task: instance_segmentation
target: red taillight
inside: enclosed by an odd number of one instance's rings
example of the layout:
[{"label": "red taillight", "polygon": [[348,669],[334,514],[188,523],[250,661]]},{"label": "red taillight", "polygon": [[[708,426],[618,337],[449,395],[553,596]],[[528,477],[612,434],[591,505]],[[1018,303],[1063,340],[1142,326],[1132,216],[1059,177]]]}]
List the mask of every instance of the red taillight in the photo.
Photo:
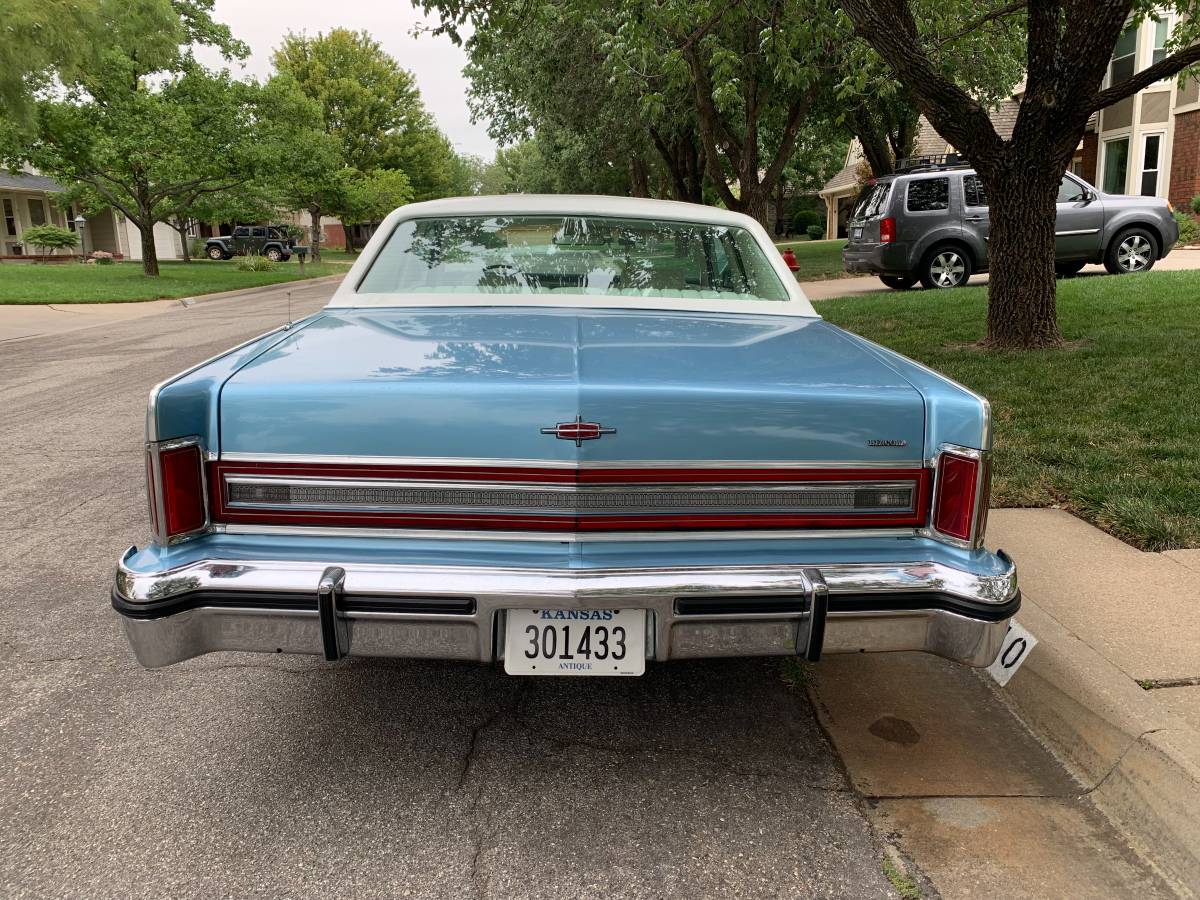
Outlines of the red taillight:
[{"label": "red taillight", "polygon": [[976,502],[978,495],[985,492],[979,491],[981,460],[944,451],[938,461],[937,484],[934,501],[933,526],[938,532],[965,541],[971,540],[976,514]]},{"label": "red taillight", "polygon": [[160,483],[157,487],[161,497],[166,539],[203,528],[206,520],[201,468],[202,464],[200,449],[196,444],[160,451],[158,457]]},{"label": "red taillight", "polygon": [[896,241],[896,220],[892,217],[886,217],[880,220],[880,243],[890,243]]}]

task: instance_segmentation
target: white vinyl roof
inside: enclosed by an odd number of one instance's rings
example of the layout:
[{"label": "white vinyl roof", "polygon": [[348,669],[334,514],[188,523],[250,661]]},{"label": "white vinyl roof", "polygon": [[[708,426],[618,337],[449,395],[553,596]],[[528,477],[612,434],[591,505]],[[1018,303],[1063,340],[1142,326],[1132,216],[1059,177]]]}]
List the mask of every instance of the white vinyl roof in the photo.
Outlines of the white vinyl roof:
[{"label": "white vinyl roof", "polygon": [[[716,207],[665,200],[604,196],[511,194],[446,198],[403,206],[387,215],[329,302],[328,308],[383,307],[463,307],[467,306],[663,310],[818,317],[765,230],[751,217]],[[757,240],[790,296],[790,301],[691,298],[686,291],[674,296],[649,291],[647,296],[599,294],[402,293],[360,293],[356,289],[398,224],[409,219],[495,215],[560,215],[665,220],[744,228]]]}]

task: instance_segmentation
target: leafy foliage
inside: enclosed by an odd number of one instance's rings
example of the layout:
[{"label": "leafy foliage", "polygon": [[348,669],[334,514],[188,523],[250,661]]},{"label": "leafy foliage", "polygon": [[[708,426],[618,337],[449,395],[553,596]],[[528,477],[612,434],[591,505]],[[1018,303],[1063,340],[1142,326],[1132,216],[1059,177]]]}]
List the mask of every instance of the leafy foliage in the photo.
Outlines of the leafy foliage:
[{"label": "leafy foliage", "polygon": [[61,82],[59,89],[39,92],[20,143],[2,148],[9,165],[28,162],[70,186],[64,199],[77,201],[85,210],[108,204],[122,212],[141,230],[144,272],[156,276],[158,269],[151,230],[189,196],[199,196],[239,183],[253,167],[253,86],[234,82],[226,72],[212,73],[195,63],[189,48],[199,44],[217,47],[227,59],[245,55],[247,49],[210,16],[213,0],[94,0],[81,3],[82,26],[95,29],[84,58],[67,59],[63,44],[52,59],[42,58],[39,73],[27,75],[26,84],[43,85],[54,74]]},{"label": "leafy foliage", "polygon": [[73,248],[78,242],[77,234],[69,229],[50,224],[44,224],[23,229],[22,239],[26,244],[36,248],[40,248],[40,256],[53,250]]},{"label": "leafy foliage", "polygon": [[236,267],[238,271],[249,272],[269,272],[275,270],[275,264],[270,260],[263,256],[256,254],[248,254],[237,258],[236,263]]},{"label": "leafy foliage", "polygon": [[1200,225],[1193,216],[1176,209],[1173,214],[1179,229],[1178,245],[1185,245],[1195,242],[1200,236]]},{"label": "leafy foliage", "polygon": [[278,73],[269,86],[289,112],[278,118],[290,123],[294,168],[285,175],[278,194],[288,206],[307,209],[313,221],[311,242],[314,259],[320,259],[321,215],[337,215],[349,223],[375,220],[401,203],[432,198],[452,192],[459,174],[451,144],[438,130],[422,104],[413,77],[365,33],[336,28],[323,35],[288,34],[272,58]]}]

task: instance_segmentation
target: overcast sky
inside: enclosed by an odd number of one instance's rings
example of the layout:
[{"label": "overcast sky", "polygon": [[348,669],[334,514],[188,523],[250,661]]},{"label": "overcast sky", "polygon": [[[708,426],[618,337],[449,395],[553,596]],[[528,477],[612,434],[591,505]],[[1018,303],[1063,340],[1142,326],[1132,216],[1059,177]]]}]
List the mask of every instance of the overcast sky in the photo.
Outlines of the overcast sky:
[{"label": "overcast sky", "polygon": [[[423,15],[406,0],[233,0],[215,0],[215,17],[230,26],[235,36],[248,44],[252,53],[241,72],[263,79],[271,73],[270,57],[286,31],[306,31],[312,35],[338,26],[369,32],[400,65],[413,73],[426,105],[458,151],[472,153],[491,159],[495,147],[483,124],[472,125],[465,95],[467,84],[461,73],[466,60],[465,53],[447,38],[411,34],[414,25],[425,22]],[[223,64],[216,54],[200,53],[206,65]]]}]

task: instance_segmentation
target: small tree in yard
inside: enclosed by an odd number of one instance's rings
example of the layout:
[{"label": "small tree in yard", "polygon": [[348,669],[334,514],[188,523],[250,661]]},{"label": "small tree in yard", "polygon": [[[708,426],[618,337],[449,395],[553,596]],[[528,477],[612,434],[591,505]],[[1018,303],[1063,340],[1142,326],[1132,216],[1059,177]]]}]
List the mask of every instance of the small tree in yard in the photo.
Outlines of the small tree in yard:
[{"label": "small tree in yard", "polygon": [[22,239],[26,244],[42,249],[39,255],[46,256],[51,250],[73,248],[78,242],[78,236],[71,230],[48,224],[26,228],[22,234]]},{"label": "small tree in yard", "polygon": [[[983,180],[990,198],[989,285],[986,346],[997,348],[1055,348],[1063,343],[1057,320],[1054,259],[1056,202],[1059,182],[1082,137],[1090,115],[1200,61],[1200,4],[1194,0],[1158,3],[1147,0],[991,0],[987,5],[970,0],[841,0],[859,35],[889,64],[918,107],[943,137],[969,158]],[[1012,137],[1002,140],[990,121],[985,103],[947,77],[937,61],[938,48],[962,35],[1008,28],[1015,22],[1025,29],[1026,83]],[[1165,57],[1135,74],[1114,72],[1115,84],[1102,88],[1116,42],[1127,29],[1154,15],[1155,7],[1172,7],[1177,23]]]},{"label": "small tree in yard", "polygon": [[346,225],[346,250],[354,253],[353,234],[349,226],[359,223],[377,222],[396,208],[413,200],[413,187],[404,172],[396,169],[382,169],[367,173],[360,173],[354,170],[346,170],[340,177],[341,186],[339,204],[330,210]]}]

